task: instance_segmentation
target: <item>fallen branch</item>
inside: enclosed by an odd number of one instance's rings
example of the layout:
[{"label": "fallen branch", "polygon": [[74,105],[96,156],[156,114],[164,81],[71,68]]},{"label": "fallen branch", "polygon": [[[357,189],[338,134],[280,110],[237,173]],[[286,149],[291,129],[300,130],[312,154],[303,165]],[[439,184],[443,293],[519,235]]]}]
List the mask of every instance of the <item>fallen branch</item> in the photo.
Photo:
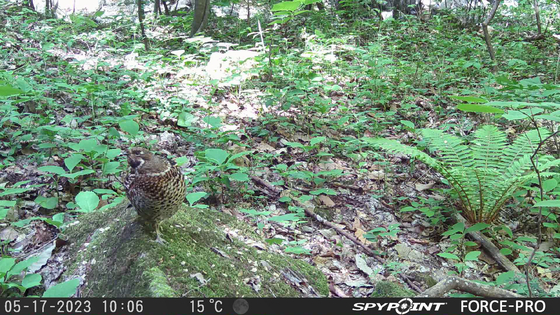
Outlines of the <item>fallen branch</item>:
[{"label": "fallen branch", "polygon": [[[310,209],[296,199],[293,199],[294,203],[299,207],[303,208],[306,215],[314,219],[320,223],[326,226],[335,230],[339,234],[345,237],[353,242],[364,250],[366,254],[372,257],[377,260],[381,264],[385,264],[385,260],[378,255],[371,249],[364,244],[356,237],[348,232],[343,230],[339,227],[333,223],[323,218],[319,215],[315,213]],[[265,187],[273,192],[278,195],[280,194],[280,190],[276,187],[272,185],[265,180],[251,175],[251,179],[258,184]],[[407,276],[403,274],[399,274],[399,276],[402,280],[408,284],[410,288],[419,293],[423,291],[410,280]]]},{"label": "fallen branch", "polygon": [[[512,271],[517,274],[522,272],[509,260],[505,257],[489,238],[485,236],[480,232],[476,231],[477,232],[470,232],[467,234],[482,245],[482,246],[501,267],[508,271]],[[451,217],[456,221],[467,225],[467,221],[459,214],[456,214]]]},{"label": "fallen branch", "polygon": [[443,297],[444,295],[452,290],[457,290],[463,292],[470,293],[478,296],[498,298],[520,298],[522,296],[512,292],[492,286],[483,284],[457,277],[450,277],[441,281],[422,293],[417,297]]}]

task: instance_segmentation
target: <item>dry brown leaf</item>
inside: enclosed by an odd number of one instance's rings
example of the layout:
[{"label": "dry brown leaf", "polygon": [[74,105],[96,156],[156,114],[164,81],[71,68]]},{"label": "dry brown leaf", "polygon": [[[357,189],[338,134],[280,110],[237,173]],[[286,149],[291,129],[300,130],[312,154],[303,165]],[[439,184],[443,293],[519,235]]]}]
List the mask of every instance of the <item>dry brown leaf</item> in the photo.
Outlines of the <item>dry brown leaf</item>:
[{"label": "dry brown leaf", "polygon": [[424,191],[425,190],[430,189],[434,186],[435,182],[431,181],[431,182],[427,184],[415,183],[415,186],[416,190],[420,191]]},{"label": "dry brown leaf", "polygon": [[385,173],[383,171],[379,170],[380,171],[372,171],[368,173],[368,178],[375,180],[381,180],[385,178]]},{"label": "dry brown leaf", "polygon": [[261,152],[274,152],[276,149],[267,143],[263,142],[260,142],[256,147],[257,150]]},{"label": "dry brown leaf", "polygon": [[367,233],[361,228],[357,228],[355,232],[354,233],[357,238],[364,244],[365,244],[372,243],[364,237],[365,236],[363,235]]},{"label": "dry brown leaf", "polygon": [[320,195],[318,198],[321,203],[322,204],[327,207],[334,207],[335,205],[335,204],[328,196],[324,195]]},{"label": "dry brown leaf", "polygon": [[355,217],[353,222],[352,227],[355,229],[361,228],[362,226],[361,222],[359,218],[360,217]]}]

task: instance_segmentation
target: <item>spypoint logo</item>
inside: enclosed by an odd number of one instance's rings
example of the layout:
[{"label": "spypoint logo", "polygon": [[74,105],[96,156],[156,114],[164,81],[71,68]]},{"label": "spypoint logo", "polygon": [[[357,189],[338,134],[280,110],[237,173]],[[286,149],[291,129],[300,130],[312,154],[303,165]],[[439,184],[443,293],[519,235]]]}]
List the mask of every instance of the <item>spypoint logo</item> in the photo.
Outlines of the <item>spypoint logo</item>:
[{"label": "spypoint logo", "polygon": [[397,315],[402,315],[406,314],[411,311],[438,311],[442,306],[448,304],[444,302],[432,302],[428,303],[420,302],[414,302],[409,298],[402,298],[399,302],[383,303],[354,303],[352,310],[355,311],[366,311],[371,309],[375,309],[379,311],[394,311]]},{"label": "spypoint logo", "polygon": [[413,301],[411,299],[407,298],[399,301],[398,304],[399,304],[397,310],[396,308],[396,313],[400,315],[402,315],[408,313],[413,305]]}]

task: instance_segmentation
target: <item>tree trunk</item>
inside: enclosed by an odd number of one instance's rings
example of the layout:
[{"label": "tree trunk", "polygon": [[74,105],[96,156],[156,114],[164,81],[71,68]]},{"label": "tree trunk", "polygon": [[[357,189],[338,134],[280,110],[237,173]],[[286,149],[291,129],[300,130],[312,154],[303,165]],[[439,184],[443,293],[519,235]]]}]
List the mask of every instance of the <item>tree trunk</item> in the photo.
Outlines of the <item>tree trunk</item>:
[{"label": "tree trunk", "polygon": [[210,0],[195,0],[194,15],[192,24],[191,29],[191,37],[195,35],[199,31],[203,30],[206,25],[210,11]]},{"label": "tree trunk", "polygon": [[161,0],[162,3],[164,8],[165,14],[165,15],[169,15],[170,13],[169,14],[169,9],[165,0]]},{"label": "tree trunk", "polygon": [[491,41],[490,35],[488,31],[488,26],[491,21],[495,15],[496,12],[498,8],[500,1],[501,0],[495,0],[493,7],[490,13],[482,24],[482,27],[487,47],[491,58],[494,63],[493,70],[493,72],[497,71],[497,63],[494,50]]},{"label": "tree trunk", "polygon": [[538,4],[538,0],[534,0],[534,6],[536,21],[539,35],[542,34],[541,24],[540,17],[540,10]]},{"label": "tree trunk", "polygon": [[154,0],[154,11],[153,11],[156,16],[160,15],[161,14],[160,1],[161,0]]},{"label": "tree trunk", "polygon": [[146,51],[150,50],[148,39],[145,32],[145,29],[143,21],[144,19],[144,15],[143,0],[137,0],[138,13],[139,23],[140,21],[141,36],[142,36]]}]

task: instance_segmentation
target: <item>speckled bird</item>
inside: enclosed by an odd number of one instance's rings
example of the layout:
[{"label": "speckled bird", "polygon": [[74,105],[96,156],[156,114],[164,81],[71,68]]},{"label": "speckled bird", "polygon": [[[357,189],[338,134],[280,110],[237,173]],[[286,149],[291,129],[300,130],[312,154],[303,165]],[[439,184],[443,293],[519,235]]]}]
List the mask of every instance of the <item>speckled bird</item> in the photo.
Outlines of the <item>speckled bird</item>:
[{"label": "speckled bird", "polygon": [[159,226],[162,221],[172,216],[177,212],[185,198],[186,192],[186,187],[184,177],[179,168],[173,163],[167,159],[153,154],[146,149],[142,148],[131,148],[128,154],[128,160],[131,170],[125,181],[126,194],[131,203],[136,210],[142,223],[153,231],[155,229],[157,242],[162,243],[166,243],[160,236]]}]

